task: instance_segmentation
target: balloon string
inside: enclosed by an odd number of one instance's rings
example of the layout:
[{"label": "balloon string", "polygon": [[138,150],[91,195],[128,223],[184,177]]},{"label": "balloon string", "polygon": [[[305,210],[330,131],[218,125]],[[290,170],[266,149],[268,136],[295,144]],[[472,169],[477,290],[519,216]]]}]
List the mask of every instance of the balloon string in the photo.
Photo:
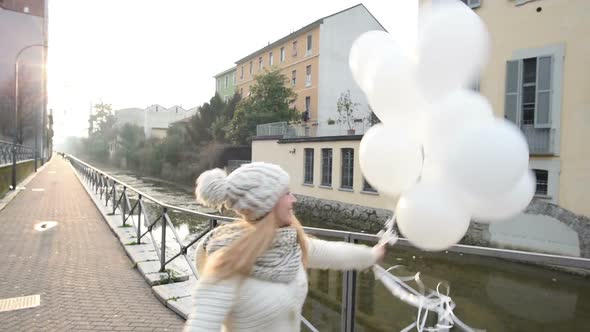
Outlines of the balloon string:
[{"label": "balloon string", "polygon": [[[393,271],[402,267],[402,265],[396,265],[385,269],[378,265],[373,265],[373,271],[376,279],[380,281],[391,293],[395,297],[417,308],[417,312],[416,321],[400,331],[402,332],[409,332],[415,329],[419,332],[437,332],[450,329],[456,325],[465,331],[470,332],[481,332],[485,330],[474,329],[470,327],[463,322],[454,314],[455,304],[450,296],[450,288],[448,284],[441,282],[438,283],[435,289],[426,294],[426,288],[420,278],[420,271],[410,276],[397,276],[393,274]],[[383,230],[377,235],[381,236],[379,244],[393,244],[397,241],[398,237],[394,229],[395,217],[388,219]],[[437,313],[437,322],[435,326],[427,326],[427,322],[430,310]],[[405,282],[415,281],[421,291],[420,293]],[[441,293],[441,288],[444,284],[446,290],[445,294]]]}]

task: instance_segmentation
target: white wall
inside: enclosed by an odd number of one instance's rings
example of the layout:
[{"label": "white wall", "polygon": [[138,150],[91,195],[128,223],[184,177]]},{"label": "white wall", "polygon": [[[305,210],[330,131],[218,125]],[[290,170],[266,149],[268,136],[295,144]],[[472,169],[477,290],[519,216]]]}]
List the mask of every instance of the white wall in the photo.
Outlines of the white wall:
[{"label": "white wall", "polygon": [[363,93],[354,81],[348,65],[348,55],[353,42],[364,32],[372,30],[384,30],[381,26],[362,5],[328,18],[324,22],[320,27],[319,76],[318,120],[319,124],[325,124],[329,118],[336,120],[338,116],[336,104],[341,93],[350,90],[353,101],[359,103],[359,114],[368,114],[368,103]]}]

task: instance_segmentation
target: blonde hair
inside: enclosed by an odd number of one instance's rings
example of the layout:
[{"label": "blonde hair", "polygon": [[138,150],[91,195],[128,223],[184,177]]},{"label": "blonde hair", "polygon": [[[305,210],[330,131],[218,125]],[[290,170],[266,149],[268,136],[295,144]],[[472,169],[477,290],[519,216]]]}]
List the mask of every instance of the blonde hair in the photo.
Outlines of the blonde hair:
[{"label": "blonde hair", "polygon": [[[271,247],[278,226],[274,214],[271,213],[259,221],[254,223],[243,220],[236,222],[243,226],[245,234],[228,247],[220,250],[205,258],[204,270],[203,277],[221,280],[237,275],[249,275],[255,262],[258,257]],[[298,241],[301,249],[302,264],[306,267],[308,250],[307,245],[307,237],[300,222],[294,216],[291,226],[296,229]]]}]

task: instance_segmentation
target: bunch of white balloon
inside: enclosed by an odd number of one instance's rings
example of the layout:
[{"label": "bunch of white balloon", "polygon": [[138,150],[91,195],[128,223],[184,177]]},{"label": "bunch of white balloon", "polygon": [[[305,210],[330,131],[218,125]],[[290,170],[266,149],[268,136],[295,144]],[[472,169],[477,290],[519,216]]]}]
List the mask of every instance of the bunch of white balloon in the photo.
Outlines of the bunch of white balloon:
[{"label": "bunch of white balloon", "polygon": [[417,60],[402,50],[388,33],[381,31],[370,31],[360,36],[351,47],[349,62],[354,78],[366,95],[373,110],[383,123],[373,126],[364,136],[360,145],[361,169],[368,182],[381,192],[399,198],[396,208],[397,223],[402,234],[415,245],[426,250],[442,250],[460,241],[467,231],[471,218],[487,222],[506,220],[522,211],[533,198],[535,184],[534,175],[528,168],[529,151],[526,139],[518,127],[506,120],[494,117],[490,103],[483,96],[466,88],[481,72],[487,62],[489,47],[489,35],[483,22],[471,9],[459,2],[450,2],[421,15],[418,38]]}]

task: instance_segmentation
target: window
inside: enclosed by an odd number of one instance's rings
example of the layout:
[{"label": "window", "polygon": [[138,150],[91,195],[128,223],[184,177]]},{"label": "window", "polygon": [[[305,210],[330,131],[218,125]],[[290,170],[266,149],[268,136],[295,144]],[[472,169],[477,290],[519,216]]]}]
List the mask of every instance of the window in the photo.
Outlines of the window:
[{"label": "window", "polygon": [[354,164],[354,150],[350,148],[341,149],[342,160],[341,171],[341,189],[353,189]]},{"label": "window", "polygon": [[273,66],[273,52],[269,52],[269,66]]},{"label": "window", "polygon": [[259,56],[258,66],[259,70],[262,70],[263,66],[263,60],[262,55],[260,58]]},{"label": "window", "polygon": [[296,70],[293,70],[292,73],[292,75],[291,83],[294,87],[296,84]]},{"label": "window", "polygon": [[244,76],[244,67],[242,64],[241,69],[240,76],[240,80],[242,80]]},{"label": "window", "polygon": [[546,196],[548,195],[548,171],[546,170],[534,169],[533,172],[535,173],[536,181],[536,188],[535,195]]},{"label": "window", "polygon": [[232,77],[232,82],[234,86],[236,83],[236,72],[233,72]]},{"label": "window", "polygon": [[227,103],[229,102],[229,96],[225,95],[227,96],[224,96],[224,102]]},{"label": "window", "polygon": [[240,88],[240,96],[243,96],[243,88]]},{"label": "window", "polygon": [[311,65],[307,65],[309,66],[306,66],[306,87],[310,87],[312,84],[311,69]]},{"label": "window", "polygon": [[249,63],[249,74],[252,75],[253,71],[253,64],[251,60]]},{"label": "window", "polygon": [[311,98],[310,96],[306,96],[305,99],[305,112],[310,113],[311,103]]},{"label": "window", "polygon": [[221,78],[219,78],[218,80],[217,78],[216,91],[219,91],[221,88],[221,83],[222,85]]},{"label": "window", "polygon": [[292,55],[294,57],[298,56],[297,55],[297,41],[293,41],[292,46],[293,44]]},{"label": "window", "polygon": [[531,126],[535,128],[548,128],[551,124],[551,111],[552,77],[551,73],[552,69],[552,56],[546,56],[542,57],[526,58],[525,59],[508,61],[507,66],[506,92],[505,109],[505,117],[520,126]]},{"label": "window", "polygon": [[307,42],[306,55],[311,55],[312,53],[312,35],[308,35],[307,38]]},{"label": "window", "polygon": [[314,160],[314,149],[310,148],[305,148],[304,151],[305,155],[304,170],[304,183],[307,184],[313,184],[313,180]]},{"label": "window", "polygon": [[281,63],[285,61],[285,49],[286,48],[282,47],[280,49],[280,61]]},{"label": "window", "polygon": [[325,148],[320,151],[322,151],[322,155],[321,178],[321,185],[323,186],[332,187],[332,170],[333,156],[332,158],[333,153],[331,148]]},{"label": "window", "polygon": [[481,3],[481,0],[461,0],[462,2],[468,6],[473,9],[476,8],[480,7]]},{"label": "window", "polygon": [[563,75],[564,45],[555,45],[536,49],[526,49],[514,51],[514,59],[507,61],[506,68],[505,99],[504,103],[505,118],[515,123],[523,132],[528,142],[530,155],[557,155],[559,148],[559,129],[561,101],[561,83]]},{"label": "window", "polygon": [[376,194],[377,190],[376,189],[372,187],[370,183],[364,178],[363,179],[363,191],[368,192],[375,192]]},{"label": "window", "polygon": [[225,88],[229,87],[228,86],[229,77],[227,74],[225,77]]}]

